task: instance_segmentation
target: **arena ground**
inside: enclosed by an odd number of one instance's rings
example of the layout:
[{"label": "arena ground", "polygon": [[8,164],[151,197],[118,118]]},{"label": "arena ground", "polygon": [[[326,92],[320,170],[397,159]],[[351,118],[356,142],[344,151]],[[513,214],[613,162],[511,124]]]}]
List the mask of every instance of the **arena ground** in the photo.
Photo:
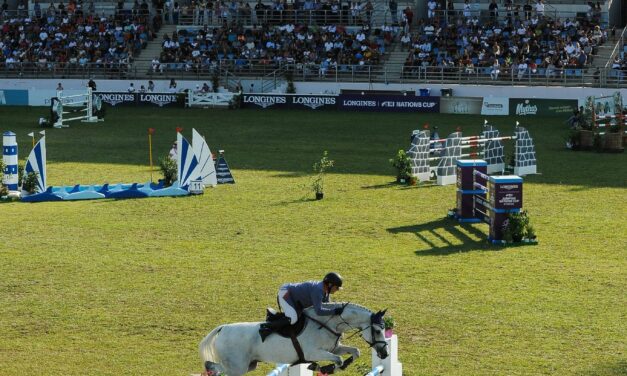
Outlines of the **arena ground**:
[{"label": "arena ground", "polygon": [[[480,116],[351,113],[302,111],[157,110],[147,109],[109,109],[104,124],[75,124],[66,129],[47,129],[48,184],[57,185],[144,182],[149,180],[147,128],[154,127],[153,150],[156,156],[166,155],[179,125],[188,136],[193,126],[204,135],[213,151],[224,149],[237,184],[219,186],[198,197],[137,200],[0,204],[4,243],[0,250],[0,375],[137,375],[142,374],[187,375],[201,371],[196,345],[210,329],[222,323],[263,319],[265,306],[275,306],[275,292],[282,282],[321,278],[326,271],[337,270],[346,277],[346,288],[334,297],[378,309],[387,307],[396,320],[401,359],[406,375],[623,375],[627,373],[627,326],[626,321],[627,245],[627,160],[626,155],[568,151],[564,146],[567,130],[563,118],[493,117],[488,120],[508,136],[516,120],[529,129],[536,143],[539,175],[525,177],[524,204],[538,233],[539,245],[503,248],[486,243],[487,225],[460,225],[446,218],[447,210],[455,206],[455,187],[407,187],[394,184],[394,171],[388,161],[399,148],[408,148],[410,132],[426,123],[438,126],[442,137],[461,125],[466,135],[478,134],[484,118]],[[21,159],[27,156],[38,117],[48,115],[45,108],[0,107],[2,130],[17,132]],[[337,163],[328,178],[324,201],[314,201],[309,187],[311,166],[325,149]],[[364,356],[344,374],[361,376],[369,367],[370,355],[362,342],[354,338]],[[265,365],[253,375],[263,375],[271,366]]]}]

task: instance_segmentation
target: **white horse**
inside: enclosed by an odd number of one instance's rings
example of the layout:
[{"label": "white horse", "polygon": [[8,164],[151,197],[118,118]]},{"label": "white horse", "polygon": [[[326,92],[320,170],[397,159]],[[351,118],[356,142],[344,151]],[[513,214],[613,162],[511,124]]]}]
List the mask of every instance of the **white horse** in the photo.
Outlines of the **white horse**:
[{"label": "white horse", "polygon": [[[374,313],[366,308],[352,303],[328,303],[329,308],[345,307],[341,315],[318,316],[313,308],[306,309],[301,320],[306,320],[305,326],[297,338],[306,362],[330,361],[343,369],[360,355],[359,349],[341,344],[340,340],[343,333],[354,330],[375,350],[380,358],[385,359],[389,353],[384,336],[383,311]],[[259,334],[261,322],[255,323],[238,323],[222,325],[211,331],[199,344],[199,350],[207,374],[223,373],[229,376],[240,376],[255,369],[258,361],[274,363],[294,364],[300,361],[291,339],[273,333],[263,343]],[[352,357],[343,362],[341,355],[350,353]]]}]

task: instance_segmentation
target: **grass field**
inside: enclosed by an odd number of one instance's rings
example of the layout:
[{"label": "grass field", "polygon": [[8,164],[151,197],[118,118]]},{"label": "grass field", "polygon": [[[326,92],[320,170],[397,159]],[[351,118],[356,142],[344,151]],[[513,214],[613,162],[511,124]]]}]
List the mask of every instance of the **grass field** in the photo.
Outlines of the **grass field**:
[{"label": "grass field", "polygon": [[[442,137],[461,125],[466,134],[478,134],[484,117],[472,116],[285,111],[158,110],[147,109],[110,109],[105,123],[94,125],[75,123],[69,129],[47,129],[49,185],[143,182],[149,180],[147,127],[155,127],[154,150],[158,157],[167,153],[179,125],[190,135],[192,126],[204,134],[213,150],[223,149],[238,184],[216,187],[199,197],[27,204],[0,203],[3,244],[0,248],[0,375],[138,375],[142,374],[187,375],[202,370],[196,346],[209,330],[221,323],[262,320],[265,306],[275,306],[276,289],[284,282],[319,278],[329,270],[338,270],[346,279],[346,287],[334,299],[357,302],[373,309],[389,308],[396,321],[405,375],[627,375],[627,157],[623,154],[575,153],[564,149],[565,119],[519,117],[536,141],[540,175],[526,177],[524,202],[540,239],[537,246],[501,248],[486,243],[487,225],[459,225],[445,218],[447,210],[455,205],[455,187],[404,187],[393,184],[394,172],[387,162],[399,148],[408,147],[410,132],[426,122],[438,126]],[[17,132],[22,160],[30,149],[29,133],[46,109],[0,107],[1,129]],[[324,201],[314,201],[308,187],[310,167],[325,149],[337,163],[329,177]],[[371,360],[364,342],[350,340],[361,347],[363,357],[344,374],[362,375]],[[515,118],[501,117],[489,119],[504,135],[511,134]],[[272,366],[264,365],[253,375],[264,375]]]}]

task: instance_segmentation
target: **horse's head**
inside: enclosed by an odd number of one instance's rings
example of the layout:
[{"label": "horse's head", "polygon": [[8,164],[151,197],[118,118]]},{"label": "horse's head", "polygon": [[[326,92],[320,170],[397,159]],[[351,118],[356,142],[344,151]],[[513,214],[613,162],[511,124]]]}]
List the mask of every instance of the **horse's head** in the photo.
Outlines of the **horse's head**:
[{"label": "horse's head", "polygon": [[386,311],[386,310],[370,314],[370,325],[367,326],[361,329],[361,337],[377,352],[377,356],[382,359],[387,358],[389,354],[388,347],[384,334],[384,326],[383,317]]}]

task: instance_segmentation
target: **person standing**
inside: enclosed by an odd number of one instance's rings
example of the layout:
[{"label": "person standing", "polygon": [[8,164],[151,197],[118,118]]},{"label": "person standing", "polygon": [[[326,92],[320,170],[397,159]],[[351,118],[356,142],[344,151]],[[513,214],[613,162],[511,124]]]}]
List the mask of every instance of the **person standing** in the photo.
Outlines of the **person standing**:
[{"label": "person standing", "polygon": [[498,5],[496,2],[496,0],[492,0],[489,6],[489,10],[491,19],[493,21],[497,21],[498,15]]},{"label": "person standing", "polygon": [[538,0],[535,7],[536,8],[536,12],[539,19],[543,19],[545,12],[545,5],[543,1],[544,0]]},{"label": "person standing", "polygon": [[396,0],[390,0],[388,6],[389,4],[389,9],[391,16],[392,22],[393,24],[397,24],[398,22],[398,2],[397,4]]}]

